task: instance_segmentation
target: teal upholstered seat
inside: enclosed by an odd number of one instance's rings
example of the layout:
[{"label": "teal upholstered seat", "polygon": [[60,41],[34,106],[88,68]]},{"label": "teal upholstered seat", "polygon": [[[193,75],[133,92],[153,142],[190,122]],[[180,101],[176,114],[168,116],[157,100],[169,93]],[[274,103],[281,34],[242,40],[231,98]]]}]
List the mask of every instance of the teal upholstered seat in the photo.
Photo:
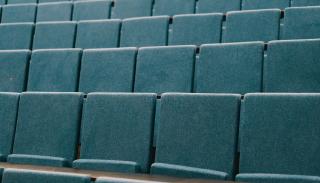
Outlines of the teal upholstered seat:
[{"label": "teal upholstered seat", "polygon": [[[320,158],[317,154],[320,149],[319,140],[320,142],[320,136],[316,135],[320,133],[320,125],[318,122],[320,106],[320,94],[281,94],[251,94],[245,95],[244,102],[244,116],[240,131],[241,138],[240,147],[240,175],[237,176],[239,180],[244,180],[250,182],[270,182],[274,183],[293,182],[305,183],[314,182],[320,182],[320,163],[319,165]],[[318,176],[318,178],[313,178],[308,176]],[[294,177],[290,175],[301,175]],[[273,174],[283,174],[281,175],[275,175]]]},{"label": "teal upholstered seat", "polygon": [[20,97],[18,116],[15,139],[13,149],[13,154],[9,155],[7,161],[11,163],[56,166],[60,167],[65,166],[69,166],[72,161],[76,158],[76,151],[78,143],[78,132],[80,124],[82,104],[83,97],[81,93],[37,93],[30,92],[28,93],[22,93]]},{"label": "teal upholstered seat", "polygon": [[314,40],[308,40],[274,41],[269,43],[267,61],[264,68],[264,92],[320,92],[320,77],[319,79],[320,71],[320,42],[319,38]]},{"label": "teal upholstered seat", "polygon": [[150,161],[152,141],[155,103],[156,101],[156,94],[143,94],[121,93],[90,93],[87,98],[84,110],[84,118],[82,122],[81,144],[80,159],[73,162],[73,167],[81,169],[87,169],[107,171],[114,171],[135,173],[136,172],[148,172]]},{"label": "teal upholstered seat", "polygon": [[20,4],[33,3],[37,3],[37,0],[7,0],[7,4]]},{"label": "teal upholstered seat", "polygon": [[291,5],[292,7],[303,6],[318,6],[320,5],[320,1],[316,0],[291,0]]},{"label": "teal upholstered seat", "polygon": [[20,92],[24,91],[27,77],[30,54],[30,50],[11,50],[6,51],[2,50],[1,52],[0,50],[0,91],[3,92]]},{"label": "teal upholstered seat", "polygon": [[1,93],[0,91],[0,131],[1,129],[0,138],[0,161],[5,161],[7,156],[7,155],[11,154],[13,144],[14,140],[14,136],[16,123],[16,118],[18,110],[19,93]]},{"label": "teal upholstered seat", "polygon": [[69,1],[73,1],[71,0],[38,0],[38,3],[43,3],[56,2],[60,2]]},{"label": "teal upholstered seat", "polygon": [[198,62],[196,62],[196,74],[195,84],[196,82],[195,92],[202,93],[237,93],[242,94],[262,91],[262,76],[263,60],[264,46],[263,42],[250,42],[246,43],[234,43],[222,44],[202,45],[200,49],[200,58]]},{"label": "teal upholstered seat", "polygon": [[192,178],[202,178],[226,180],[227,179],[232,179],[234,171],[237,137],[238,122],[240,107],[240,95],[222,94],[178,94],[168,93],[162,95],[161,104],[161,108],[158,140],[157,141],[156,161],[151,167],[151,173],[173,176]]},{"label": "teal upholstered seat", "polygon": [[123,47],[128,47],[132,46],[136,47],[149,46],[163,46],[167,45],[168,34],[169,18],[168,16],[158,16],[156,17],[134,18],[127,19],[123,20],[122,24],[121,37],[120,46]]},{"label": "teal upholstered seat", "polygon": [[70,21],[72,18],[72,10],[73,4],[74,3],[65,1],[65,2],[44,3],[38,5],[37,14],[37,22],[44,21]]},{"label": "teal upholstered seat", "polygon": [[25,22],[35,22],[37,4],[33,3],[28,3],[30,4],[21,4],[7,5],[2,7],[2,14],[1,23],[6,23]]},{"label": "teal upholstered seat", "polygon": [[284,25],[283,32],[283,39],[307,39],[320,38],[320,7],[297,7],[295,8],[287,8],[285,11]]},{"label": "teal upholstered seat", "polygon": [[34,27],[33,23],[11,23],[9,24],[0,24],[0,41],[1,39],[0,45],[0,49],[3,50],[24,49],[30,49],[32,44],[33,31]]},{"label": "teal upholstered seat", "polygon": [[195,12],[196,0],[154,0],[154,10],[153,15],[167,15],[171,16],[181,14],[191,14]]},{"label": "teal upholstered seat", "polygon": [[258,173],[256,174],[240,174],[236,177],[236,181],[242,182],[261,183],[319,183],[320,181],[320,177],[314,176],[307,176],[295,175],[291,175],[271,174],[266,174]]},{"label": "teal upholstered seat", "polygon": [[59,173],[53,172],[35,171],[29,170],[9,169],[5,169],[4,173],[3,174],[3,178],[2,183],[44,183],[42,182],[51,183],[67,183],[65,182],[72,183],[90,183],[90,177],[86,175],[73,174],[69,173]]},{"label": "teal upholstered seat", "polygon": [[115,19],[111,20],[107,20],[85,21],[81,21],[78,23],[77,30],[77,34],[75,46],[77,48],[109,48],[118,47],[119,42],[120,38],[120,34],[121,20],[118,20]]},{"label": "teal upholstered seat", "polygon": [[223,14],[198,14],[196,15],[178,15],[173,17],[173,23],[172,30],[169,43],[171,45],[189,45],[187,44],[195,45],[199,45],[207,43],[219,43],[221,40],[221,36],[222,24]]},{"label": "teal upholstered seat", "polygon": [[196,12],[199,13],[225,13],[229,11],[235,11],[240,10],[241,6],[241,1],[239,0],[202,0],[198,0],[198,5],[196,9]]},{"label": "teal upholstered seat", "polygon": [[150,92],[154,93],[175,92],[192,92],[193,77],[195,58],[195,46],[168,46],[166,47],[148,47],[140,48],[138,53],[137,60],[135,81],[134,92]]},{"label": "teal upholstered seat", "polygon": [[275,40],[279,39],[279,32],[281,11],[278,9],[271,9],[269,10],[254,10],[231,12],[227,13],[226,28],[223,37],[223,42],[234,42],[255,41],[266,41]]},{"label": "teal upholstered seat", "polygon": [[242,9],[245,10],[263,9],[271,9],[275,8],[280,9],[284,9],[290,6],[290,0],[243,0],[242,3]]},{"label": "teal upholstered seat", "polygon": [[33,49],[58,48],[73,48],[74,46],[76,30],[76,22],[56,22],[48,23],[42,22],[44,23],[37,23],[36,26],[34,38],[33,43]]},{"label": "teal upholstered seat", "polygon": [[111,11],[111,5],[112,1],[108,0],[93,0],[89,1],[76,1],[74,2],[73,15],[73,20],[91,20],[104,19],[108,19]]},{"label": "teal upholstered seat", "polygon": [[81,68],[79,87],[79,91],[87,93],[94,92],[133,92],[133,85],[135,68],[137,48],[117,48],[115,49],[89,49],[84,51],[82,59]]},{"label": "teal upholstered seat", "polygon": [[33,51],[29,69],[29,75],[27,91],[37,91],[60,92],[73,92],[77,91],[78,83],[78,77],[80,68],[81,50],[79,49],[55,49],[49,50],[44,49],[40,50]]},{"label": "teal upholstered seat", "polygon": [[113,9],[113,11],[111,15],[112,18],[118,18],[122,19],[125,18],[140,17],[147,16],[151,16],[152,12],[153,0],[133,0],[135,1],[129,0],[115,0],[115,5]]},{"label": "teal upholstered seat", "polygon": [[95,183],[163,183],[161,182],[154,181],[140,180],[130,179],[118,178],[104,177],[100,177],[96,179]]}]

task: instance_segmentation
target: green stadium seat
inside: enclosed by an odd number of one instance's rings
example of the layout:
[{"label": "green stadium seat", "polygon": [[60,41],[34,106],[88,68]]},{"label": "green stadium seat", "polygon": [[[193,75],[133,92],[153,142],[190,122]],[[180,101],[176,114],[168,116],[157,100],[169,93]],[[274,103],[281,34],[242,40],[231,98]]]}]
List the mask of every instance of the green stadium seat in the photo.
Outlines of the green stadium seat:
[{"label": "green stadium seat", "polygon": [[284,25],[283,32],[283,39],[309,39],[320,38],[320,7],[296,7],[294,8],[287,8],[285,11]]},{"label": "green stadium seat", "polygon": [[136,17],[151,16],[152,12],[153,0],[137,0],[131,1],[133,0],[115,0],[115,5],[113,11],[111,15],[112,18],[117,18],[121,19],[128,18]]},{"label": "green stadium seat", "polygon": [[74,3],[65,1],[66,2],[60,2],[48,3],[38,4],[37,14],[37,18],[36,20],[37,22],[44,21],[70,21],[72,18],[72,14],[73,4]]},{"label": "green stadium seat", "polygon": [[85,105],[84,116],[82,124],[80,159],[74,161],[73,168],[106,171],[128,172],[130,173],[143,172],[148,172],[150,161],[152,141],[154,117],[154,111],[156,99],[156,94],[108,93],[92,93],[88,95]]},{"label": "green stadium seat", "polygon": [[223,38],[223,42],[234,42],[257,41],[266,41],[275,40],[279,39],[279,34],[281,11],[278,9],[272,9],[268,10],[252,10],[232,12],[228,12],[226,20],[226,29]]},{"label": "green stadium seat", "polygon": [[60,92],[74,92],[78,90],[78,78],[80,67],[81,53],[81,49],[44,49],[40,50],[33,51],[30,63],[28,84],[27,91],[37,91]]},{"label": "green stadium seat", "polygon": [[[320,157],[316,154],[320,151],[319,141],[320,125],[318,122],[320,106],[320,94],[247,94],[244,99],[244,120],[241,129],[240,156],[240,174],[236,178],[241,181],[269,183],[297,182],[302,183],[320,182],[320,163],[319,165]],[[309,176],[319,176],[315,179]],[[299,175],[297,177],[291,175]]]},{"label": "green stadium seat", "polygon": [[157,15],[166,15],[171,16],[181,14],[192,14],[195,12],[196,0],[154,0],[154,10],[153,15],[159,16]]},{"label": "green stadium seat", "polygon": [[27,93],[22,93],[20,97],[18,116],[15,139],[13,149],[13,154],[9,155],[7,161],[11,163],[22,164],[40,165],[61,167],[66,166],[70,166],[71,162],[76,158],[76,151],[78,143],[78,131],[80,127],[81,114],[83,95],[80,93],[45,93],[29,92]]},{"label": "green stadium seat", "polygon": [[320,1],[318,0],[291,0],[291,5],[292,7],[307,6],[318,6],[320,5]]},{"label": "green stadium seat", "polygon": [[26,22],[35,22],[37,4],[33,3],[28,3],[30,4],[17,4],[7,5],[2,7],[2,12],[1,23],[7,23]]},{"label": "green stadium seat", "polygon": [[30,49],[32,44],[32,40],[34,27],[33,23],[11,23],[9,24],[0,24],[0,41],[1,39],[0,46],[0,50],[5,50],[24,49]]},{"label": "green stadium seat", "polygon": [[41,23],[37,23],[36,26],[34,38],[33,43],[33,49],[40,49],[59,48],[73,48],[75,43],[76,26],[77,26],[76,22],[43,22]]},{"label": "green stadium seat", "polygon": [[37,3],[37,0],[7,0],[7,4],[22,4],[33,3]]},{"label": "green stadium seat", "polygon": [[162,95],[161,104],[161,116],[159,128],[159,133],[157,142],[156,161],[151,167],[151,173],[172,176],[191,178],[202,178],[226,180],[227,179],[232,179],[234,172],[236,148],[237,144],[238,116],[240,109],[240,95],[224,94],[178,94],[168,93]]},{"label": "green stadium seat", "polygon": [[251,42],[249,43],[232,43],[222,44],[202,45],[200,49],[200,58],[198,62],[196,62],[196,74],[195,81],[196,83],[195,92],[200,93],[237,93],[242,94],[262,91],[262,75],[264,46],[263,42]]},{"label": "green stadium seat", "polygon": [[73,15],[73,20],[77,21],[82,20],[93,20],[104,19],[108,19],[111,11],[111,5],[112,1],[108,0],[93,0],[89,1],[76,1],[74,2]]},{"label": "green stadium seat", "polygon": [[120,45],[122,47],[130,47],[157,46],[163,46],[167,45],[168,34],[169,20],[169,16],[157,16],[155,17],[132,18],[123,20],[122,25]]},{"label": "green stadium seat", "polygon": [[118,47],[119,42],[120,38],[121,20],[118,20],[115,19],[111,20],[100,20],[86,21],[82,21],[78,22],[77,31],[76,41],[75,46],[77,48],[84,48],[82,49],[91,48],[113,48]]},{"label": "green stadium seat", "polygon": [[164,182],[152,181],[136,180],[132,179],[116,178],[109,178],[101,177],[96,179],[95,183],[162,183]]},{"label": "green stadium seat", "polygon": [[3,174],[3,178],[2,183],[44,183],[42,182],[49,183],[90,183],[90,177],[86,175],[82,175],[67,173],[58,173],[54,172],[36,171],[28,170],[10,169],[5,169]]},{"label": "green stadium seat", "polygon": [[314,176],[307,176],[291,175],[267,174],[258,173],[256,174],[240,174],[236,177],[237,181],[242,182],[262,183],[319,183],[320,181],[320,177]]},{"label": "green stadium seat", "polygon": [[222,26],[223,14],[198,14],[194,15],[177,15],[173,17],[173,23],[172,30],[169,43],[171,45],[199,45],[209,43],[219,43],[221,40],[221,34]]},{"label": "green stadium seat", "polygon": [[275,8],[280,9],[284,9],[290,6],[290,0],[243,0],[242,3],[242,9],[245,10],[263,9],[273,9]]},{"label": "green stadium seat", "polygon": [[137,60],[135,81],[134,92],[145,92],[158,93],[158,94],[166,92],[192,92],[193,77],[195,58],[195,54],[196,46],[168,46],[166,47],[148,47],[140,48],[138,52]]},{"label": "green stadium seat", "polygon": [[241,1],[239,0],[198,0],[198,5],[196,9],[196,12],[199,13],[225,13],[229,11],[235,11],[240,10],[241,6]]},{"label": "green stadium seat", "polygon": [[134,75],[137,50],[136,48],[117,48],[113,49],[89,49],[84,51],[82,59],[81,68],[79,87],[79,91],[87,93],[94,92],[132,92],[133,90]]},{"label": "green stadium seat", "polygon": [[1,129],[0,138],[0,161],[6,161],[7,155],[11,154],[13,144],[14,140],[14,136],[16,123],[16,119],[18,107],[19,95],[18,93],[4,93],[0,92],[0,131]]},{"label": "green stadium seat", "polygon": [[273,41],[269,43],[267,61],[265,62],[264,73],[264,92],[308,92],[306,93],[320,92],[320,59],[319,55],[320,51],[320,42],[319,38],[314,40],[303,40]]},{"label": "green stadium seat", "polygon": [[60,2],[71,1],[73,0],[38,0],[38,3],[45,3],[56,2]]},{"label": "green stadium seat", "polygon": [[26,86],[27,75],[30,55],[30,51],[28,50],[1,50],[0,53],[0,91],[3,92],[21,92],[25,90]]}]

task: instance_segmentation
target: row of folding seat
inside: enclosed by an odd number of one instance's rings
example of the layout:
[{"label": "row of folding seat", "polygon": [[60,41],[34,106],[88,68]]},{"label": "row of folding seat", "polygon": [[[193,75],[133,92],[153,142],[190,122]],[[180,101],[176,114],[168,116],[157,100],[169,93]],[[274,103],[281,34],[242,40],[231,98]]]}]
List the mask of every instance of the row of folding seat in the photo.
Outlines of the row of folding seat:
[{"label": "row of folding seat", "polygon": [[[218,179],[224,180],[233,178],[235,173],[238,138],[240,132],[240,172],[236,180],[252,182],[306,182],[310,179],[319,182],[320,159],[317,153],[320,147],[320,124],[318,120],[320,94],[246,94],[241,105],[241,96],[232,94],[199,94],[167,93],[162,96],[160,108],[160,121],[155,163],[151,166],[151,174],[157,174],[184,177]],[[108,93],[90,93],[86,99],[81,113],[83,97],[81,93],[31,93],[18,94],[14,93],[0,93],[1,105],[0,109],[1,117],[1,159],[12,163],[54,166],[60,167],[69,166],[80,169],[137,173],[142,172],[147,173],[152,162],[150,155],[155,113],[156,94]],[[76,157],[76,150],[81,119],[82,123],[80,159],[73,161]]]},{"label": "row of folding seat", "polygon": [[222,27],[223,14],[217,14],[181,15],[173,17],[172,27],[169,23],[171,19],[167,16],[126,19],[122,21],[117,19],[109,20],[86,21],[74,22],[44,22],[35,24],[31,23],[16,23],[0,24],[0,49],[4,50],[15,49],[35,49],[58,48],[101,48],[154,46],[177,45],[188,45],[186,44],[198,45],[210,43],[229,42],[258,41],[266,41],[282,39],[311,39],[320,37],[320,29],[319,25],[320,7],[309,7],[305,8],[291,8],[286,10],[284,21],[283,30],[279,32],[280,22],[280,10],[264,10],[254,11],[232,12],[228,14],[225,27]]},{"label": "row of folding seat", "polygon": [[91,181],[91,179],[89,176],[80,174],[50,172],[42,171],[22,170],[16,169],[5,169],[3,173],[2,183],[44,183],[42,182],[51,183],[160,183],[162,182],[152,181],[137,180],[131,179],[114,178],[106,177],[100,177],[95,180],[96,181]]},{"label": "row of folding seat", "polygon": [[320,70],[320,39],[312,40],[278,41],[269,42],[267,56],[264,56],[264,42],[230,43],[223,44],[201,45],[198,60],[196,56],[196,46],[143,47],[139,49],[133,48],[93,49],[84,50],[78,49],[52,49],[36,50],[32,52],[25,50],[0,51],[0,91],[9,92],[36,91],[69,92],[79,91],[84,93],[95,92],[150,92],[154,93],[173,92],[220,93],[237,93],[242,94],[256,92],[320,92],[319,74]]},{"label": "row of folding seat", "polygon": [[[288,7],[305,6],[319,6],[320,2],[317,0],[241,0],[216,0],[137,0],[133,1],[129,0],[117,0],[113,1],[109,0],[74,1],[74,8],[72,1],[68,1],[62,2],[58,0],[39,0],[39,3],[48,2],[57,2],[53,4],[40,4],[38,10],[41,15],[39,21],[43,21],[42,16],[47,20],[71,20],[72,10],[73,8],[73,20],[119,18],[126,18],[148,16],[169,15],[201,13],[224,13],[230,11],[261,9],[269,9],[273,8],[284,9]],[[8,0],[7,4],[28,3],[37,3],[38,0]],[[22,11],[26,10],[26,6],[21,6],[18,11]],[[10,5],[9,8],[14,9]]]}]

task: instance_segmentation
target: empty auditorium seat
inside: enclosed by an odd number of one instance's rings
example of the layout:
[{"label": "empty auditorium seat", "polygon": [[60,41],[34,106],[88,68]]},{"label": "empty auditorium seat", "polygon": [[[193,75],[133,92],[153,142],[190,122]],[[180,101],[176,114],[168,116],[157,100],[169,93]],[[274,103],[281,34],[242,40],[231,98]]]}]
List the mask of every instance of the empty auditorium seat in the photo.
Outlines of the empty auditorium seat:
[{"label": "empty auditorium seat", "polygon": [[265,64],[264,73],[264,91],[267,92],[320,92],[320,77],[319,79],[320,71],[320,42],[319,38],[314,40],[309,40],[273,41],[269,43],[267,60]]},{"label": "empty auditorium seat", "polygon": [[37,23],[36,26],[34,38],[33,43],[33,49],[37,49],[56,48],[72,48],[74,47],[76,28],[76,22],[43,22],[41,23]]},{"label": "empty auditorium seat", "polygon": [[241,6],[241,1],[239,0],[202,0],[198,0],[198,4],[196,10],[197,13],[225,13],[229,11],[235,11],[240,10]]},{"label": "empty auditorium seat", "polygon": [[196,80],[195,78],[196,87],[195,92],[202,93],[237,93],[242,94],[262,91],[262,75],[264,46],[263,42],[252,42],[248,43],[233,43],[223,44],[203,45],[200,49],[200,60],[196,64]]},{"label": "empty auditorium seat", "polygon": [[195,57],[195,46],[168,46],[166,47],[148,47],[140,48],[138,54],[137,58],[136,73],[134,91],[137,92],[150,92],[154,93],[173,92],[192,92],[193,77]]},{"label": "empty auditorium seat", "polygon": [[115,93],[90,93],[87,98],[84,110],[84,118],[82,122],[81,144],[80,159],[73,162],[73,167],[81,169],[87,169],[108,171],[131,172],[129,173],[142,172],[148,172],[150,160],[152,142],[154,115],[154,111],[156,99],[156,94],[150,94]]},{"label": "empty auditorium seat", "polygon": [[27,93],[22,93],[20,97],[18,116],[15,139],[13,149],[13,154],[9,155],[7,161],[11,163],[26,164],[41,165],[62,167],[63,166],[69,166],[76,156],[76,152],[82,104],[83,97],[81,93],[45,93],[29,92]]},{"label": "empty auditorium seat", "polygon": [[318,0],[291,0],[291,5],[292,7],[303,6],[318,6],[320,5],[320,1]]},{"label": "empty auditorium seat", "polygon": [[30,55],[30,51],[26,50],[10,50],[6,51],[2,50],[0,52],[0,91],[3,92],[20,92],[24,91],[26,86],[25,85],[27,78],[28,68]]},{"label": "empty auditorium seat", "polygon": [[104,19],[108,19],[110,14],[111,9],[111,5],[112,1],[108,0],[92,0],[90,1],[76,1],[74,2],[73,15],[73,20],[91,20]]},{"label": "empty auditorium seat", "polygon": [[33,23],[11,23],[9,24],[0,24],[0,41],[1,39],[0,45],[0,49],[3,50],[24,49],[30,49],[32,44],[33,31],[34,27]]},{"label": "empty auditorium seat", "polygon": [[72,183],[90,183],[91,181],[89,176],[85,175],[74,174],[68,173],[59,173],[53,172],[37,171],[27,170],[9,169],[5,169],[4,171],[2,183],[44,183],[42,182],[51,183],[67,183],[65,182]]},{"label": "empty auditorium seat", "polygon": [[77,91],[78,87],[78,78],[80,66],[81,53],[81,49],[45,49],[33,51],[30,63],[29,72],[28,84],[27,91],[37,91],[60,92],[73,92]]},{"label": "empty auditorium seat", "polygon": [[96,179],[95,183],[164,183],[162,182],[155,181],[139,180],[131,179],[117,178],[105,177],[107,178],[101,177]]},{"label": "empty auditorium seat", "polygon": [[37,3],[37,0],[7,0],[7,4],[17,4],[32,3]]},{"label": "empty auditorium seat", "polygon": [[121,19],[128,18],[136,17],[151,16],[152,14],[152,12],[153,0],[133,0],[135,1],[129,0],[115,0],[115,5],[113,9],[113,11],[111,15],[112,18],[117,18]]},{"label": "empty auditorium seat", "polygon": [[242,9],[245,10],[263,9],[271,9],[275,8],[280,9],[284,9],[290,6],[290,0],[243,0],[242,3]]},{"label": "empty auditorium seat", "polygon": [[137,48],[117,48],[115,49],[89,49],[84,51],[82,59],[80,76],[79,91],[87,93],[94,92],[133,92],[133,86],[134,76]]},{"label": "empty auditorium seat", "polygon": [[82,49],[91,48],[111,48],[118,47],[119,42],[120,38],[120,34],[121,20],[118,20],[114,19],[112,20],[99,20],[85,21],[81,21],[78,23],[77,30],[77,34],[75,46],[77,48],[84,48]]},{"label": "empty auditorium seat", "polygon": [[72,17],[72,8],[73,4],[74,3],[65,1],[66,2],[60,2],[48,3],[38,4],[37,15],[37,22],[44,21],[70,21]]},{"label": "empty auditorium seat", "polygon": [[199,45],[207,43],[219,43],[221,39],[221,35],[222,25],[223,14],[198,14],[196,15],[178,15],[173,17],[173,21],[172,32],[170,38],[169,45]]},{"label": "empty auditorium seat", "polygon": [[56,2],[60,2],[69,1],[73,1],[71,0],[38,0],[38,3],[43,3]]},{"label": "empty auditorium seat", "polygon": [[156,155],[156,162],[151,166],[151,174],[158,174],[191,178],[206,178],[223,180],[232,178],[234,171],[235,158],[237,139],[238,118],[241,95],[221,94],[176,94],[168,93],[162,95],[161,104],[161,116],[160,121]]},{"label": "empty auditorium seat", "polygon": [[120,46],[123,47],[128,47],[132,46],[136,47],[149,46],[163,46],[167,45],[168,34],[169,18],[168,16],[159,16],[155,17],[135,18],[126,19],[122,21],[121,37]]},{"label": "empty auditorium seat", "polygon": [[270,10],[254,10],[231,12],[227,13],[226,25],[226,29],[224,33],[223,42],[232,42],[255,41],[266,41],[275,40],[279,39],[279,32],[281,11],[276,9],[272,9]]},{"label": "empty auditorium seat", "polygon": [[13,145],[14,135],[16,123],[16,119],[18,107],[19,95],[18,93],[4,93],[0,92],[0,131],[1,129],[0,138],[0,161],[5,161],[7,156],[7,155],[11,154],[12,147]]},{"label": "empty auditorium seat", "polygon": [[[244,99],[244,122],[241,129],[240,160],[240,175],[236,176],[239,181],[266,183],[268,182],[279,183],[288,182],[311,183],[316,183],[320,182],[319,172],[320,168],[320,158],[317,154],[320,149],[319,142],[320,124],[318,124],[320,96],[319,94],[247,94]],[[319,176],[316,178],[309,176]]]},{"label": "empty auditorium seat", "polygon": [[167,15],[171,16],[179,14],[191,14],[195,12],[195,10],[196,0],[155,0],[154,3],[154,10],[153,15]]},{"label": "empty auditorium seat", "polygon": [[21,4],[7,5],[2,7],[2,14],[1,23],[6,23],[25,22],[35,22],[37,4],[30,3],[28,4]]},{"label": "empty auditorium seat", "polygon": [[283,39],[307,39],[320,38],[320,7],[297,7],[295,8],[287,8],[285,11],[284,25],[283,32]]}]

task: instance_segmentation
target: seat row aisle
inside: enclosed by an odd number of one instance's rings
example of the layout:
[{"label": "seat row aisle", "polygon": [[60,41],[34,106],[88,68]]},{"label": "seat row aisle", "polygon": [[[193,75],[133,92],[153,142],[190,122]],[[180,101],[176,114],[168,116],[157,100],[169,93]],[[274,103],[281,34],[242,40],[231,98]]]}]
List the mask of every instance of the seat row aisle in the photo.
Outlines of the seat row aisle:
[{"label": "seat row aisle", "polygon": [[320,92],[319,67],[320,39],[309,40],[273,41],[268,43],[266,58],[264,54],[264,44],[260,42],[235,43],[204,45],[200,47],[199,59],[196,59],[196,46],[188,46],[146,47],[139,48],[88,49],[83,51],[79,49],[60,49],[36,50],[31,53],[26,50],[0,51],[0,91],[7,92],[37,91],[60,92],[74,92],[78,91],[86,93],[95,92],[148,92],[160,94],[166,92],[224,93],[237,93],[242,94],[256,92]]},{"label": "seat row aisle", "polygon": [[[120,18],[121,19],[126,18],[150,16],[167,15],[171,16],[181,14],[217,13],[225,13],[229,11],[264,9],[271,9],[275,8],[280,9],[284,9],[288,7],[311,6],[319,6],[320,2],[317,0],[242,0],[137,0],[133,1],[129,0],[114,0],[116,1],[108,0],[77,0],[71,1],[65,0],[0,0],[0,4],[4,5],[4,10],[17,8],[18,12],[21,11],[28,10],[31,16],[31,12],[36,13],[34,10],[38,7],[38,11],[41,17],[47,17],[36,19],[40,21],[47,20],[84,20],[116,18]],[[42,4],[37,5],[38,1]]]},{"label": "seat row aisle", "polygon": [[[155,163],[151,158],[151,152],[155,112],[156,94],[108,93],[90,93],[86,99],[82,112],[83,95],[79,93],[37,93],[32,92],[23,94],[7,93],[1,93],[1,145],[2,160],[11,163],[65,167],[72,166],[77,169],[81,169],[133,173],[138,172],[190,178],[202,178],[222,180],[232,180],[236,174],[237,162],[238,133],[240,138],[240,174],[236,176],[236,180],[252,182],[266,182],[270,181],[283,183],[283,179],[290,181],[306,182],[313,180],[318,183],[320,178],[310,176],[319,176],[319,158],[315,152],[319,151],[319,138],[320,126],[317,122],[320,98],[320,94],[246,94],[241,106],[241,96],[233,94],[202,94],[168,93],[164,94],[161,101],[159,130]],[[80,157],[76,161],[80,121],[82,121]]]}]

